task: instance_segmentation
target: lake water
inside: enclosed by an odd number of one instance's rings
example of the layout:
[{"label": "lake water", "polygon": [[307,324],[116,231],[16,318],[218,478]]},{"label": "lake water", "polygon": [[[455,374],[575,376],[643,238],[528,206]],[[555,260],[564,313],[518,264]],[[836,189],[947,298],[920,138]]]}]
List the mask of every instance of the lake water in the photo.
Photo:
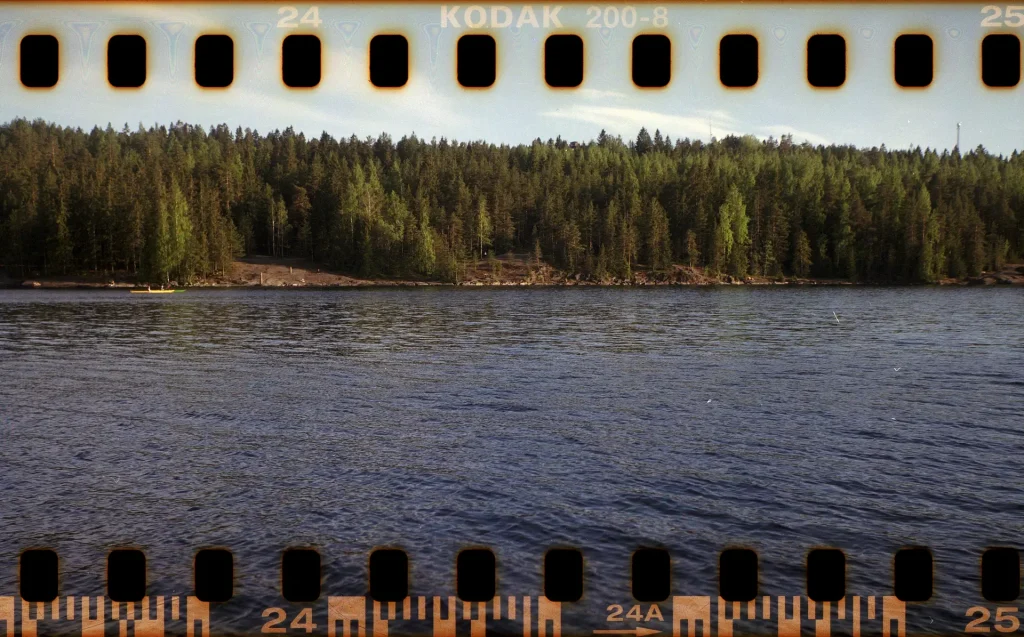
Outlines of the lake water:
[{"label": "lake water", "polygon": [[364,595],[367,555],[376,545],[399,545],[410,554],[412,595],[454,595],[454,554],[465,545],[487,545],[497,552],[501,595],[540,595],[542,556],[550,545],[574,545],[584,550],[587,577],[581,611],[601,618],[608,603],[629,604],[629,553],[639,545],[666,547],[672,559],[675,595],[717,595],[716,554],[727,545],[748,545],[760,553],[762,595],[802,595],[804,555],[813,546],[832,545],[847,550],[848,594],[891,595],[891,554],[904,545],[928,545],[935,556],[935,594],[925,632],[963,627],[966,608],[980,602],[980,554],[988,545],[1024,545],[1024,330],[1024,290],[1008,288],[735,288],[716,289],[411,289],[202,291],[147,297],[120,291],[0,291],[0,594],[15,594],[17,553],[26,546],[51,546],[61,555],[62,595],[104,595],[104,553],[113,546],[131,545],[146,549],[150,594],[191,595],[193,552],[204,545],[231,547],[238,574],[235,599],[216,613],[221,631],[258,631],[262,607],[281,606],[278,569],[282,548],[314,544],[323,554],[325,595]]}]

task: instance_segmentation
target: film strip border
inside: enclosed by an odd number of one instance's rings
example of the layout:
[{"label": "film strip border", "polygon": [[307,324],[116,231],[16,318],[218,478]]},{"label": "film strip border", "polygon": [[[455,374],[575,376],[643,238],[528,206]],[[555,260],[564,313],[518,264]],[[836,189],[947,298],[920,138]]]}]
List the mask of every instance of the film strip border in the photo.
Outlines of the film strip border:
[{"label": "film strip border", "polygon": [[[813,88],[838,89],[846,83],[848,56],[853,53],[842,33],[817,33],[807,37],[805,51],[806,80]],[[931,85],[936,75],[934,38],[925,33],[903,33],[893,40],[893,81],[902,88],[921,89]],[[1020,83],[1022,50],[1019,36],[1013,33],[992,33],[982,37],[978,53],[981,83],[988,88],[1014,88]],[[671,38],[666,34],[646,33],[633,37],[629,54],[633,84],[639,88],[663,88],[671,83],[674,53]],[[282,83],[291,88],[314,88],[323,81],[323,44],[317,34],[301,33],[284,37],[279,54]],[[484,89],[494,86],[498,79],[497,44],[492,34],[470,33],[457,38],[455,81],[463,88]],[[54,88],[60,80],[60,39],[53,33],[33,32],[22,36],[19,46],[19,77],[23,86],[34,89]],[[143,34],[119,32],[106,41],[106,79],[113,88],[138,89],[146,84],[148,44]],[[747,89],[755,87],[761,78],[759,63],[759,39],[752,33],[729,33],[720,39],[718,49],[718,77],[726,88]],[[543,81],[551,88],[569,89],[580,87],[584,82],[584,39],[578,34],[560,33],[547,36],[543,43]],[[193,43],[194,81],[202,88],[227,88],[235,82],[235,43],[229,34],[207,33],[196,38]],[[375,87],[393,89],[404,87],[410,79],[409,42],[405,35],[384,33],[371,37],[368,50],[368,81]],[[655,24],[661,18],[655,8]]]},{"label": "film strip border", "polygon": [[[529,637],[562,637],[562,604],[542,597],[497,597],[487,602],[456,602],[455,597],[407,597],[399,602],[379,603],[362,596],[327,597],[325,625],[316,623],[312,607],[296,612],[290,627],[331,637],[366,637],[368,628],[374,637],[388,637],[391,631],[449,637],[468,633],[472,637],[485,637],[488,633]],[[779,637],[799,637],[807,626],[812,626],[816,637],[828,637],[835,628],[840,634],[860,635],[906,636],[906,604],[892,596],[858,596],[819,604],[803,597],[769,596],[743,603],[705,596],[674,596],[663,611],[657,604],[649,607],[647,620],[656,619],[665,630],[647,628],[594,630],[592,634],[631,634],[641,637],[671,631],[672,637],[695,637],[698,628],[703,636],[731,637],[752,622],[771,625]],[[32,603],[12,597],[0,597],[0,629],[6,629],[6,637],[14,637],[16,628],[21,637],[38,637],[40,624],[77,623],[82,637],[106,637],[110,625],[120,637],[162,637],[167,634],[207,637],[211,635],[211,604],[191,596],[147,597],[138,602],[114,602],[104,597],[67,597],[48,603]],[[284,633],[285,629],[277,627],[288,619],[285,609],[269,608],[262,613],[264,633]]]},{"label": "film strip border", "polygon": [[[281,596],[291,603],[310,603],[322,599],[323,572],[320,552],[313,548],[289,548],[281,553]],[[483,603],[497,598],[497,562],[494,552],[487,548],[464,549],[456,555],[455,586],[458,598],[465,603]],[[820,603],[838,603],[849,596],[846,587],[847,560],[843,551],[835,548],[819,548],[808,551],[805,568],[808,600]],[[409,598],[409,559],[404,550],[383,547],[370,553],[368,563],[368,598],[376,602],[395,603]],[[903,602],[926,602],[933,598],[933,555],[927,547],[907,547],[896,552],[893,559],[893,598]],[[578,548],[553,548],[543,556],[544,598],[553,602],[576,602],[583,598],[584,576],[584,554]],[[640,602],[664,602],[672,596],[671,558],[667,549],[641,548],[632,553],[630,579],[633,599]],[[732,548],[720,552],[718,564],[719,596],[728,602],[751,603],[759,597],[759,564],[757,552],[744,548]],[[233,554],[224,548],[198,550],[193,565],[196,600],[214,603],[227,602],[233,597],[236,578]],[[985,550],[980,559],[982,597],[991,602],[1011,602],[1021,595],[1020,554],[1016,548],[998,547]],[[145,553],[136,549],[115,549],[108,554],[106,567],[107,595],[113,602],[140,602],[147,597],[147,565]],[[48,549],[24,550],[19,559],[19,595],[29,603],[50,603],[59,598],[59,561],[56,552]]]}]

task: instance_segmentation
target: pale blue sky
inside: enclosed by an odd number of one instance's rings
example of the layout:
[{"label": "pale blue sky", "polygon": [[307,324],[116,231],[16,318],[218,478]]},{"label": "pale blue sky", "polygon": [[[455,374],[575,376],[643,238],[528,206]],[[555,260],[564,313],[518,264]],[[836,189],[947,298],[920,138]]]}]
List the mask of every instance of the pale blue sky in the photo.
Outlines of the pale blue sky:
[{"label": "pale blue sky", "polygon": [[[639,17],[652,16],[654,6],[668,7],[668,26],[643,32],[665,32],[673,41],[673,81],[666,90],[641,90],[631,85],[628,47],[638,28],[587,29],[587,4],[564,5],[557,16],[563,28],[492,29],[498,44],[499,70],[497,85],[488,90],[460,90],[455,79],[455,42],[468,31],[459,11],[462,28],[441,28],[441,4],[319,5],[320,27],[278,28],[278,5],[112,4],[0,4],[0,121],[18,117],[37,118],[85,128],[111,123],[117,128],[181,120],[206,126],[224,122],[265,131],[290,125],[315,137],[325,130],[334,136],[390,134],[396,138],[414,131],[417,135],[516,143],[560,135],[569,140],[590,140],[602,129],[632,138],[642,125],[674,137],[706,138],[734,133],[776,137],[791,131],[797,140],[900,148],[917,145],[951,149],[955,142],[956,121],[962,121],[961,148],[982,144],[995,153],[1024,149],[1024,84],[1009,90],[986,89],[980,80],[980,40],[987,32],[1023,32],[1021,28],[982,29],[981,5],[832,6],[828,5],[636,5]],[[150,78],[141,90],[113,90],[104,82],[106,37],[118,32],[140,32],[148,38]],[[289,90],[280,83],[279,46],[285,34],[316,31],[325,44],[324,78],[315,90]],[[804,82],[805,39],[816,31],[839,32],[847,36],[849,65],[846,85],[838,90],[814,90]],[[733,29],[758,35],[761,53],[761,80],[753,90],[725,90],[717,81],[718,38]],[[580,90],[551,90],[542,81],[543,38],[554,32],[575,32],[585,39],[587,72]],[[369,38],[380,32],[403,32],[410,41],[411,79],[402,90],[377,90],[369,84],[365,65]],[[935,39],[936,77],[927,90],[901,90],[892,79],[893,39],[901,32],[928,32]],[[236,45],[236,82],[226,90],[199,90],[192,78],[193,42],[200,33],[229,33]],[[53,33],[61,42],[61,81],[54,90],[23,89],[17,78],[18,44],[24,33]],[[309,5],[296,5],[300,19]],[[523,5],[508,5],[515,17]]]}]

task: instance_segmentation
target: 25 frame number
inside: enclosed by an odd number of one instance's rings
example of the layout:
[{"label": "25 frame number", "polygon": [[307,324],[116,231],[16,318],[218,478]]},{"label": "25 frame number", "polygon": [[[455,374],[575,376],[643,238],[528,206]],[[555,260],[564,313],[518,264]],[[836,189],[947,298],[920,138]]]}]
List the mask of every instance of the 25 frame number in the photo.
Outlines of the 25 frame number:
[{"label": "25 frame number", "polygon": [[[1003,26],[1012,27],[1020,27],[1024,26],[1024,5],[1016,6],[1006,6],[1004,12],[1004,8],[994,5],[990,5],[982,8],[981,13],[987,16],[981,20],[980,27],[999,27]],[[1005,15],[1006,20],[1000,20]]]},{"label": "25 frame number", "polygon": [[[1019,610],[1015,607],[997,607],[992,628],[1001,633],[1014,633],[1020,628],[1020,621],[1016,614]],[[965,633],[989,633],[992,629],[986,624],[992,617],[991,611],[987,608],[980,606],[968,608],[966,615],[970,617],[976,616],[965,628]]]},{"label": "25 frame number", "polygon": [[299,14],[299,10],[293,6],[284,6],[279,9],[277,13],[281,17],[277,24],[277,28],[296,28],[303,24],[308,24],[318,28],[322,24],[322,20],[319,18],[318,7],[314,6],[309,8],[298,22],[295,21]]}]

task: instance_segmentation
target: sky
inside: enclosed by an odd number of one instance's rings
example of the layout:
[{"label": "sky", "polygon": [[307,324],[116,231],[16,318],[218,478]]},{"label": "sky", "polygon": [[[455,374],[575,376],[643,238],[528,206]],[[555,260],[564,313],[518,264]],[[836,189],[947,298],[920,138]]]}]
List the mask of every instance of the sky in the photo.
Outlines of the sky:
[{"label": "sky", "polygon": [[[632,139],[642,126],[671,136],[707,140],[711,135],[750,134],[761,138],[791,134],[800,143],[950,149],[956,144],[956,123],[962,122],[961,149],[983,145],[991,152],[1006,154],[1024,149],[1024,82],[1013,89],[987,89],[980,79],[980,41],[985,34],[997,32],[1024,34],[1022,28],[982,27],[982,4],[836,5],[801,4],[794,6],[767,4],[636,5],[637,21],[633,27],[603,25],[608,5],[602,5],[597,28],[587,26],[599,12],[585,4],[532,5],[539,24],[514,27],[525,5],[481,5],[487,15],[491,6],[507,6],[514,25],[502,28],[468,28],[464,3],[455,14],[458,28],[445,17],[440,4],[318,5],[319,25],[299,23],[311,5],[297,5],[293,28],[278,4],[150,3],[0,4],[0,122],[21,117],[80,127],[167,124],[178,120],[205,126],[225,123],[266,132],[291,126],[309,136],[416,135],[513,144],[557,137],[581,142],[595,138],[602,129]],[[324,44],[323,79],[314,90],[288,89],[280,80],[280,41],[291,33],[317,33]],[[105,49],[108,36],[131,31],[147,37],[149,77],[142,89],[113,89],[105,82]],[[455,76],[455,41],[465,33],[494,34],[498,49],[498,82],[488,90],[460,89]],[[839,89],[813,89],[805,81],[805,40],[816,32],[844,33],[848,51],[847,82]],[[754,33],[760,42],[760,79],[753,89],[726,89],[718,82],[718,42],[723,35],[738,32]],[[193,80],[193,46],[197,35],[224,32],[235,40],[236,79],[228,89],[200,89]],[[403,33],[410,42],[410,81],[401,89],[376,89],[368,81],[367,64],[369,38],[378,33]],[[666,33],[672,40],[672,81],[666,89],[639,89],[630,82],[631,38],[640,33]],[[583,37],[585,49],[585,78],[578,89],[550,89],[543,81],[543,43],[548,34],[572,32]],[[931,34],[935,43],[935,80],[927,89],[902,89],[893,81],[893,40],[906,32]],[[60,81],[54,89],[25,89],[18,80],[19,42],[26,33],[50,33],[60,40]],[[655,6],[666,7],[666,26],[652,27]],[[545,5],[558,21],[543,24]]]}]

